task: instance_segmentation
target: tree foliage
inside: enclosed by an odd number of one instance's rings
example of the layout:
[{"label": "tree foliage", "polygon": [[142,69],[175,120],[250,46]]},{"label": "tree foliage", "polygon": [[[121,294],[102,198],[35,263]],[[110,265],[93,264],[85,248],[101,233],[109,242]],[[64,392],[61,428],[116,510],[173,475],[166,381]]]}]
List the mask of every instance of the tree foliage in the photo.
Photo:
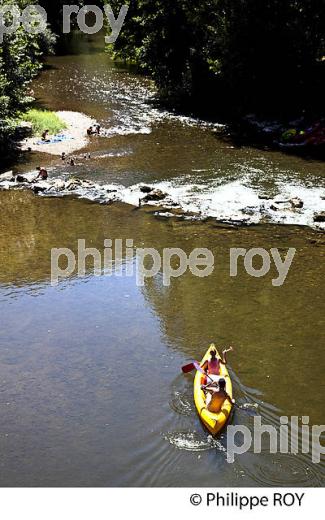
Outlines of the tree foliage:
[{"label": "tree foliage", "polygon": [[[85,2],[82,0],[54,0],[56,1],[50,0],[38,0],[37,3],[45,9],[47,13],[48,21],[50,25],[52,30],[58,35],[60,35],[62,31],[63,19],[63,5],[77,5],[81,7]],[[93,2],[86,2],[90,4]]]},{"label": "tree foliage", "polygon": [[[324,0],[199,0],[132,0],[125,26],[115,45],[115,54],[121,58],[135,61],[152,75],[162,96],[172,99],[198,104],[202,103],[236,113],[248,111],[289,113],[303,108],[310,110],[321,103],[322,89],[324,82],[324,33],[325,7]],[[122,4],[120,0],[109,1],[117,9]]]},{"label": "tree foliage", "polygon": [[[15,131],[15,125],[14,120],[19,112],[24,110],[27,106],[30,99],[28,95],[28,88],[31,82],[39,72],[42,66],[42,56],[50,51],[54,43],[54,38],[49,29],[39,34],[29,34],[22,26],[11,34],[4,34],[3,41],[0,45],[0,153],[2,154],[7,150]],[[17,5],[20,9],[38,2],[23,0],[2,0],[1,5]]]}]

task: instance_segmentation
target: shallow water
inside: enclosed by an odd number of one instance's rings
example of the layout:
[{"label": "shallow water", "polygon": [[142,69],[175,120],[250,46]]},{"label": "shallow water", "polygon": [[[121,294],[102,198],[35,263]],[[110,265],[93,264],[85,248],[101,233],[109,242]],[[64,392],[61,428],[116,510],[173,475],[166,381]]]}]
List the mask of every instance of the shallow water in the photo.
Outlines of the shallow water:
[{"label": "shallow water", "polygon": [[[213,441],[200,423],[193,402],[193,375],[183,376],[179,368],[191,359],[201,358],[212,340],[219,346],[234,345],[235,351],[229,358],[235,396],[240,407],[234,413],[231,424],[246,425],[251,431],[255,415],[260,415],[266,423],[279,427],[279,416],[309,416],[311,425],[323,424],[324,372],[323,336],[324,326],[324,236],[305,227],[262,225],[245,229],[222,228],[211,222],[164,221],[153,216],[153,209],[138,210],[122,203],[109,206],[68,198],[40,198],[24,192],[0,192],[0,452],[0,486],[298,486],[325,485],[324,464],[311,464],[310,455],[269,455],[265,440],[260,455],[250,451],[231,464],[226,461],[226,432]],[[90,178],[102,183],[115,183],[131,186],[138,183],[173,182],[177,187],[193,181],[205,187],[243,181],[258,190],[276,194],[280,181],[320,187],[322,164],[250,148],[234,149],[229,142],[219,139],[209,125],[160,113],[142,100],[153,89],[149,81],[122,68],[113,68],[104,54],[92,54],[93,47],[80,56],[51,58],[49,68],[34,87],[43,104],[54,109],[80,110],[99,119],[108,128],[114,128],[109,138],[95,139],[89,148],[98,158],[68,172]],[[197,247],[208,247],[216,257],[216,268],[211,278],[199,279],[187,273],[164,288],[160,275],[138,288],[135,277],[94,276],[90,263],[83,279],[73,274],[54,288],[50,283],[50,250],[56,247],[67,247],[76,253],[78,239],[85,239],[87,247],[96,247],[102,254],[106,238],[133,239],[135,247],[155,247],[161,254],[165,247],[181,247],[187,254]],[[237,278],[229,278],[229,251],[230,247],[277,247],[283,255],[290,246],[298,250],[284,287],[272,287],[275,268],[264,278],[251,278],[240,268]],[[41,159],[35,154],[18,167],[29,172]],[[57,159],[46,158],[52,165],[51,175],[62,176],[64,170]],[[124,269],[136,259],[124,260]],[[256,167],[267,173],[263,180]]]},{"label": "shallow water", "polygon": [[[202,427],[195,411],[192,394],[193,377],[180,374],[180,368],[190,358],[200,358],[211,340],[220,345],[234,344],[235,351],[230,360],[237,402],[245,409],[235,411],[232,423],[250,426],[257,412],[268,424],[279,425],[279,415],[310,415],[310,424],[322,424],[324,396],[322,334],[324,327],[323,293],[324,289],[323,249],[318,233],[297,228],[267,226],[241,230],[217,229],[212,224],[160,221],[144,211],[135,211],[124,205],[104,206],[76,200],[39,198],[24,192],[0,192],[0,243],[1,367],[0,371],[1,413],[1,485],[181,486],[186,485],[319,485],[324,483],[323,465],[313,465],[306,456],[288,456],[247,453],[231,465],[226,462],[225,433],[214,442]],[[68,247],[76,253],[77,238],[84,238],[87,245],[103,250],[104,238],[131,238],[136,246],[163,248],[176,245],[188,252],[201,245],[211,248],[218,260],[214,275],[205,279],[195,278],[189,273],[173,281],[170,288],[163,287],[160,277],[146,281],[145,288],[137,287],[135,277],[93,276],[91,264],[84,279],[74,276],[55,287],[50,286],[50,247]],[[273,272],[264,279],[253,279],[240,271],[237,279],[229,279],[229,247],[261,247],[298,248],[297,258],[283,288],[271,287]],[[310,384],[317,390],[317,399],[310,398]]]},{"label": "shallow water", "polygon": [[[35,95],[40,106],[57,110],[69,110],[82,111],[100,122],[106,137],[94,138],[85,151],[92,153],[91,161],[83,160],[83,151],[77,154],[78,168],[66,167],[60,160],[49,158],[51,176],[77,175],[102,184],[113,184],[120,190],[120,199],[127,203],[137,204],[140,194],[138,188],[138,183],[148,183],[165,191],[186,210],[200,212],[205,216],[236,220],[243,219],[250,223],[256,223],[261,221],[314,226],[313,215],[325,209],[324,162],[304,159],[274,151],[260,150],[250,147],[238,147],[230,140],[222,126],[161,110],[153,103],[155,93],[151,80],[130,72],[128,68],[114,65],[102,50],[102,38],[83,46],[83,53],[79,55],[55,57],[48,60],[49,67],[34,85]],[[301,198],[304,203],[303,209],[292,211],[290,206],[280,205],[277,211],[273,210],[274,201],[287,200],[295,197]],[[26,172],[44,161],[44,156],[35,154],[17,167]]]}]

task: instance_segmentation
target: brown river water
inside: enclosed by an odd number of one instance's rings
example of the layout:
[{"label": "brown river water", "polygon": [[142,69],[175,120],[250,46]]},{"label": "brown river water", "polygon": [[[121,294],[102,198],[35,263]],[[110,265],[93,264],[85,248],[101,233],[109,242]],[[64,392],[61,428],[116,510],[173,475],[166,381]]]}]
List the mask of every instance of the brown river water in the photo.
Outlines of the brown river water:
[{"label": "brown river water", "polygon": [[[324,424],[324,234],[307,226],[267,224],[238,228],[217,225],[215,221],[199,222],[157,218],[151,208],[138,209],[123,203],[108,205],[70,198],[37,197],[28,192],[0,192],[0,486],[323,486],[325,482],[325,463],[313,464],[310,454],[271,454],[265,437],[260,454],[251,449],[230,464],[226,461],[227,431],[212,440],[200,422],[193,402],[193,375],[182,376],[181,367],[192,359],[201,359],[211,341],[220,346],[235,346],[229,360],[237,407],[230,423],[245,426],[252,432],[254,417],[261,415],[263,422],[278,428],[280,416],[309,416],[310,426]],[[201,194],[213,186],[245,182],[245,189],[255,189],[274,196],[283,185],[321,190],[324,164],[251,148],[235,148],[205,123],[165,113],[144,102],[153,90],[149,80],[111,63],[98,43],[78,49],[80,54],[51,58],[47,69],[35,84],[35,92],[42,105],[52,109],[81,111],[101,121],[109,136],[94,140],[87,149],[96,157],[71,171],[54,158],[41,157],[53,177],[73,174],[102,183],[115,183],[126,187],[139,183],[172,183],[175,189],[192,183]],[[90,263],[83,278],[74,273],[56,286],[51,286],[51,249],[66,247],[76,253],[78,238],[103,253],[105,239],[133,239],[135,247],[156,248],[161,255],[165,247],[180,247],[188,254],[197,247],[210,248],[216,259],[215,270],[209,278],[197,278],[188,272],[164,288],[161,276],[146,280],[143,288],[136,285],[136,275],[116,277],[108,273],[95,277]],[[290,247],[298,250],[283,287],[271,286],[277,272],[274,266],[265,278],[252,278],[240,267],[236,279],[229,276],[229,249],[236,248],[278,248],[283,256]],[[35,154],[13,166],[21,171],[31,171],[41,159]],[[123,257],[124,270],[136,259]]]}]

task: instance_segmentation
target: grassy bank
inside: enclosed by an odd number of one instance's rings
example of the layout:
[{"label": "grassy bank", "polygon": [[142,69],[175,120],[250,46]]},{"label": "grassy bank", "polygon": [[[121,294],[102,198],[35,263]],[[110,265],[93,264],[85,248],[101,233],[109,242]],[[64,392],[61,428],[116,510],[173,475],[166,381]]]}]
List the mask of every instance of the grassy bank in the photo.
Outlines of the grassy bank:
[{"label": "grassy bank", "polygon": [[66,123],[58,117],[56,113],[49,111],[39,110],[35,109],[31,109],[21,117],[21,121],[31,123],[34,136],[39,136],[46,130],[48,130],[50,135],[54,135],[58,133],[67,128]]}]

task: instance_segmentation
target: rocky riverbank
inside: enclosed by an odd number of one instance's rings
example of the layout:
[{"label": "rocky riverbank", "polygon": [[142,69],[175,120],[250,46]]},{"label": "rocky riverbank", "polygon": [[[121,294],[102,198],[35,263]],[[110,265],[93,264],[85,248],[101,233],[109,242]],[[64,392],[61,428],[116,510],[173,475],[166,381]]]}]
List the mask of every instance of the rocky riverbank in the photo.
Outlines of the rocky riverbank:
[{"label": "rocky riverbank", "polygon": [[277,149],[287,153],[303,156],[308,156],[325,159],[325,122],[323,118],[316,121],[307,120],[303,117],[290,121],[281,121],[274,119],[263,120],[254,114],[249,114],[232,125],[232,134],[237,140],[252,144],[260,144],[273,149]]}]

